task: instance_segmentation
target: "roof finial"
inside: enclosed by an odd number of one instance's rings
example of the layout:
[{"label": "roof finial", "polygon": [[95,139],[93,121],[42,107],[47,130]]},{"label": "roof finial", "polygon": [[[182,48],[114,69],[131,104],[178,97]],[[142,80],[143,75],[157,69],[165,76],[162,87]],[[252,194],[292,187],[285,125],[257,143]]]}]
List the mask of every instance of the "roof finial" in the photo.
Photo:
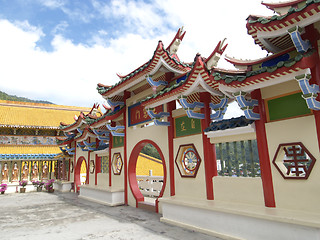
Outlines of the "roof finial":
[{"label": "roof finial", "polygon": [[182,29],[185,27],[181,26],[183,27],[179,28],[174,38],[170,44],[167,48],[167,49],[170,53],[171,54],[177,54],[178,49],[181,42],[185,34],[185,31]]}]

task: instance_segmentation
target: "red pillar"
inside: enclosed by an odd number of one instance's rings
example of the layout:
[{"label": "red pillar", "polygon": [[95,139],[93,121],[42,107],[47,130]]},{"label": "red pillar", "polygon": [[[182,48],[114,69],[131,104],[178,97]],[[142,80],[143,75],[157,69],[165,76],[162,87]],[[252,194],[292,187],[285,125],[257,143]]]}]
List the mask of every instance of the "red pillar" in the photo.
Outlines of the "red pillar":
[{"label": "red pillar", "polygon": [[168,116],[168,121],[170,122],[170,126],[168,128],[168,140],[169,160],[169,166],[170,184],[170,196],[174,196],[175,194],[175,186],[174,167],[174,151],[173,147],[174,129],[174,121],[172,115],[172,111],[176,108],[175,101],[170,101],[172,102],[167,103],[167,112],[171,113],[170,114],[169,118]]},{"label": "red pillar", "polygon": [[124,101],[126,110],[124,112],[123,117],[124,127],[125,125],[124,134],[125,132],[124,139],[124,177],[124,195],[125,193],[124,200],[125,204],[128,205],[128,174],[127,165],[128,167],[127,160],[127,110],[126,101],[130,96],[130,92],[126,91],[124,93]]},{"label": "red pillar", "polygon": [[[310,84],[318,84],[316,85],[320,86],[320,64],[319,53],[317,50],[317,56],[315,65],[312,69],[311,67],[311,77]],[[313,112],[315,120],[316,128],[318,143],[319,151],[320,149],[320,111],[316,110],[313,110]],[[318,50],[318,45],[316,40],[315,45],[316,47],[314,48]],[[318,101],[320,101],[320,93],[316,99]]]},{"label": "red pillar", "polygon": [[[75,170],[77,165],[75,164],[77,164],[76,159],[76,150],[77,148],[76,141],[74,141],[75,147],[73,164],[73,168],[74,182],[74,192],[77,192],[76,179],[75,172],[76,172]],[[70,145],[71,147],[71,144]]]},{"label": "red pillar", "polygon": [[[97,185],[97,180],[98,166],[98,157],[96,153],[95,156],[95,185]],[[96,138],[96,149],[99,145],[99,139]]]},{"label": "red pillar", "polygon": [[89,149],[88,153],[88,157],[87,160],[88,158],[87,165],[87,173],[86,184],[89,184],[90,168],[90,152],[91,152]]},{"label": "red pillar", "polygon": [[[89,184],[90,168],[90,155],[91,151],[89,149],[88,153],[87,164],[87,170],[86,168],[87,171],[86,184]],[[88,141],[90,143],[91,143],[90,138],[89,136]]]},{"label": "red pillar", "polygon": [[71,159],[69,159],[68,163],[69,161],[68,168],[68,176],[67,181],[70,181],[70,165]]},{"label": "red pillar", "polygon": [[211,120],[210,118],[211,110],[209,105],[211,100],[211,95],[207,92],[203,92],[205,93],[200,93],[200,101],[204,103],[204,107],[201,112],[205,114],[205,118],[201,120],[202,137],[203,141],[204,164],[205,169],[206,191],[208,200],[214,200],[213,185],[212,178],[217,175],[216,156],[213,146],[210,142],[209,138],[204,134],[204,130],[208,127],[209,127]]},{"label": "red pillar", "polygon": [[[111,157],[112,158],[111,154],[112,154],[111,150],[112,150],[113,141],[113,137],[110,131],[109,136],[109,160],[108,158],[109,166],[109,185],[111,188],[112,184],[112,169],[111,167],[112,161]],[[111,121],[111,126],[114,127],[113,121],[112,123]]]},{"label": "red pillar", "polygon": [[266,115],[264,103],[262,98],[260,88],[251,93],[252,99],[257,99],[259,103],[258,108],[260,115],[260,120],[256,120],[255,123],[257,142],[260,164],[261,176],[263,188],[265,204],[266,207],[276,207],[275,201],[273,184],[271,168],[270,160],[269,155],[268,146],[265,127],[266,119]]},{"label": "red pillar", "polygon": [[[68,175],[68,181],[70,181],[70,169],[71,171],[70,166],[72,160],[73,159],[69,158],[69,163],[68,170],[69,168]],[[69,149],[71,145],[72,144],[68,144]]]}]

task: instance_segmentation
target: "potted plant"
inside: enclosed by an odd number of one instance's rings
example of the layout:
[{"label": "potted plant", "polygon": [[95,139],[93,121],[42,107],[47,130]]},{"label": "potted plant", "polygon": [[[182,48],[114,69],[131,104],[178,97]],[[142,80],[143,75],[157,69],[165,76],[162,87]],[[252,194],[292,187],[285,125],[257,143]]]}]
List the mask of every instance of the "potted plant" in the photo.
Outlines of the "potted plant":
[{"label": "potted plant", "polygon": [[23,181],[19,181],[19,185],[21,186],[20,191],[20,193],[25,193],[26,189],[25,186],[27,185],[27,181],[21,180]]},{"label": "potted plant", "polygon": [[46,190],[50,193],[53,193],[54,191],[53,184],[55,180],[54,179],[50,179],[46,184],[45,182],[45,186]]},{"label": "potted plant", "polygon": [[7,184],[4,183],[0,185],[0,193],[3,194],[4,194],[7,189]]},{"label": "potted plant", "polygon": [[35,185],[33,186],[37,188],[37,192],[41,192],[42,190],[42,188],[44,184],[44,182],[40,181],[33,181],[32,184]]}]

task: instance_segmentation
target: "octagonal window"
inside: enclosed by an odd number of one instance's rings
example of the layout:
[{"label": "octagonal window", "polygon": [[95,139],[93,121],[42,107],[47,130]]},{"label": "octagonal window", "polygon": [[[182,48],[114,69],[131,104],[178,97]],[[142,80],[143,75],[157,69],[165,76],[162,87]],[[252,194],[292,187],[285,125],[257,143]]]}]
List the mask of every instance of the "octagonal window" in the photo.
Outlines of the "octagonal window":
[{"label": "octagonal window", "polygon": [[114,174],[116,175],[120,175],[121,173],[122,168],[123,164],[122,157],[121,159],[121,154],[119,153],[114,153],[112,160],[112,169]]},{"label": "octagonal window", "polygon": [[300,141],[295,143],[287,143],[279,144],[273,160],[273,163],[282,176],[286,179],[307,179],[309,176],[316,160],[312,154],[308,150]]},{"label": "octagonal window", "polygon": [[180,173],[181,177],[196,177],[201,161],[201,160],[197,151],[194,145],[192,144],[189,144],[185,145],[180,145],[175,161],[176,164]]}]

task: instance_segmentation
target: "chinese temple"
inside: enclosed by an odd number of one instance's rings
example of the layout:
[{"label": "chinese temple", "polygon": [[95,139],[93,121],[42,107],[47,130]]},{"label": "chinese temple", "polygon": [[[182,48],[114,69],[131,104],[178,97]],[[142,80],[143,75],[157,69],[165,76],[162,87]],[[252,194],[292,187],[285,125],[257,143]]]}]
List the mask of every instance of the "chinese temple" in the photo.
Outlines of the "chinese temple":
[{"label": "chinese temple", "polygon": [[[250,15],[247,19],[246,29],[256,44],[269,53],[267,57],[253,60],[243,60],[226,56],[226,60],[235,66],[233,70],[217,68],[217,64],[228,45],[221,40],[207,57],[196,54],[192,63],[183,62],[178,56],[178,51],[186,32],[180,28],[169,45],[159,41],[150,59],[126,75],[118,75],[119,80],[113,87],[98,83],[97,91],[108,103],[103,114],[99,112],[96,103],[88,114],[80,114],[72,124],[61,124],[60,128],[66,136],[58,139],[62,150],[73,156],[71,163],[73,173],[70,177],[81,197],[112,206],[123,204],[152,210],[161,213],[161,221],[227,239],[318,239],[320,235],[320,169],[318,161],[320,154],[320,99],[319,95],[320,71],[319,58],[320,0],[296,0],[277,3],[261,3],[276,14],[269,17]],[[138,159],[146,145],[152,145],[161,157],[153,162],[161,162],[163,174],[159,180],[147,176],[147,184],[137,172]],[[241,118],[222,119],[230,102],[236,102],[245,114]],[[81,184],[81,166],[84,162],[87,168],[85,184]],[[105,171],[101,170],[105,164],[110,167]],[[151,195],[154,201],[147,200]]]},{"label": "chinese temple", "polygon": [[1,183],[6,183],[8,186],[7,192],[15,192],[20,181],[24,180],[28,182],[27,191],[33,191],[32,181],[46,181],[50,179],[68,180],[68,175],[69,167],[66,166],[62,168],[64,162],[68,156],[63,155],[56,142],[56,137],[64,133],[57,127],[61,120],[64,119],[69,122],[72,120],[74,115],[78,115],[82,111],[89,111],[91,108],[80,108],[50,104],[31,103],[0,100],[0,155]]}]

